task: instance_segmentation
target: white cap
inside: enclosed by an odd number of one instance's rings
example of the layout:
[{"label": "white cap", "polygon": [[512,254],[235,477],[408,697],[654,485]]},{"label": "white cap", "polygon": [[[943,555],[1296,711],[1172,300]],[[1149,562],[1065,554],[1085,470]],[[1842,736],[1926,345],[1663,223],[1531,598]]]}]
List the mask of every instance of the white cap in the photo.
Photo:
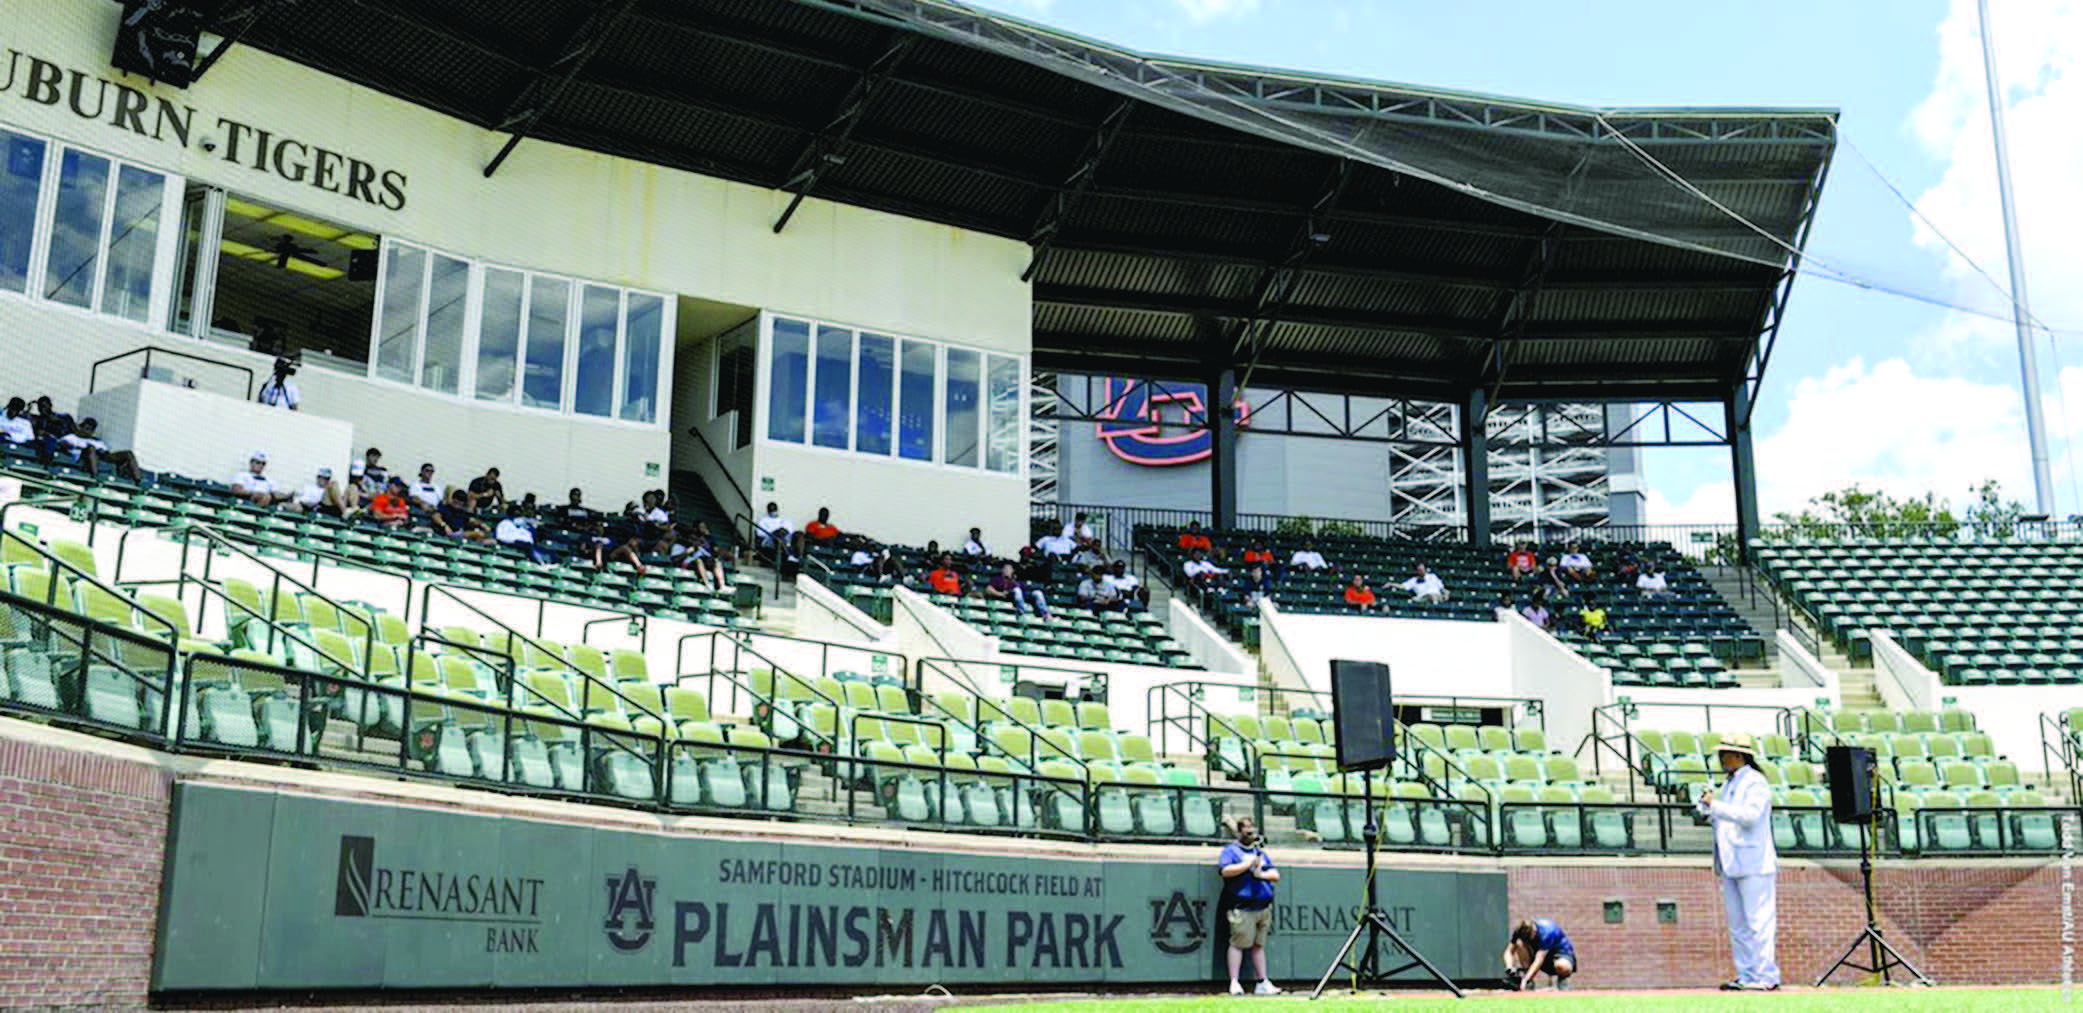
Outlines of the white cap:
[{"label": "white cap", "polygon": [[250,455],[249,462],[257,462],[266,463],[267,457],[266,452],[257,450]]}]

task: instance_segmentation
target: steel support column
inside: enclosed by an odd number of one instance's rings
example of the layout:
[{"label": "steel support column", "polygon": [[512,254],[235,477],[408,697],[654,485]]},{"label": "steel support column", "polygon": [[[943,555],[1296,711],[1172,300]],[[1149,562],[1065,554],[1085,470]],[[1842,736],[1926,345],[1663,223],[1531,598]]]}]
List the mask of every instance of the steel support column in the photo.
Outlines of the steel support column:
[{"label": "steel support column", "polygon": [[614,25],[634,4],[635,0],[609,0],[595,5],[565,37],[567,41],[560,54],[531,79],[508,105],[497,127],[501,131],[510,131],[510,136],[482,171],[484,178],[491,178],[515,149],[541,122],[560,97],[598,52]]},{"label": "steel support column", "polygon": [[1731,452],[1732,482],[1735,492],[1735,507],[1739,558],[1748,564],[1750,557],[1749,542],[1761,530],[1750,419],[1749,392],[1747,383],[1740,381],[1733,385],[1726,405],[1728,442]]},{"label": "steel support column", "polygon": [[1237,374],[1233,368],[1226,365],[1214,369],[1207,381],[1208,398],[1206,402],[1207,423],[1211,437],[1210,473],[1210,501],[1213,526],[1220,531],[1235,528],[1238,512],[1237,426],[1234,406],[1237,398]]},{"label": "steel support column", "polygon": [[1489,399],[1486,389],[1478,387],[1468,391],[1461,418],[1461,450],[1463,458],[1464,498],[1469,542],[1479,545],[1488,544],[1491,539],[1491,525],[1488,439],[1486,426]]},{"label": "steel support column", "polygon": [[894,36],[878,57],[862,71],[825,126],[808,139],[792,166],[781,188],[792,191],[792,197],[771,228],[775,234],[781,233],[797,210],[831,168],[843,162],[847,144],[878,90],[892,75],[912,48],[917,37],[906,32]]}]

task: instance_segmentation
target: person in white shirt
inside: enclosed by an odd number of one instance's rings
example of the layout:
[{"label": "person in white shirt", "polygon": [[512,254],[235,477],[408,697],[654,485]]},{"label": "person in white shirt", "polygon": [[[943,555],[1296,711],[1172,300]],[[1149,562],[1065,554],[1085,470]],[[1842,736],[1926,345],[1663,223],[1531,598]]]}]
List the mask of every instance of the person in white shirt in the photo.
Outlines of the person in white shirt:
[{"label": "person in white shirt", "polygon": [[290,498],[290,494],[279,487],[272,479],[265,475],[267,459],[265,452],[256,451],[250,456],[248,469],[234,476],[229,483],[234,493],[257,506],[271,506]]},{"label": "person in white shirt", "polygon": [[92,476],[98,475],[101,463],[107,462],[126,478],[134,482],[142,482],[142,475],[133,453],[128,451],[111,451],[109,445],[98,437],[98,420],[90,416],[82,420],[75,431],[58,438],[57,446],[71,455],[71,460]]},{"label": "person in white shirt", "polygon": [[779,513],[778,502],[769,502],[766,506],[765,513],[755,521],[756,533],[763,547],[774,550],[777,558],[784,555],[791,561],[796,559],[800,551],[800,538],[792,523]]},{"label": "person in white shirt", "polygon": [[345,510],[341,491],[333,480],[333,472],[328,466],[317,470],[314,480],[300,487],[292,496],[291,505],[300,512],[309,513],[317,512],[336,517],[343,517]]},{"label": "person in white shirt", "polygon": [[408,485],[408,496],[427,511],[438,510],[443,501],[442,489],[435,481],[435,466],[430,463],[423,463],[419,470],[419,476],[417,481]]},{"label": "person in white shirt", "polygon": [[1725,737],[1718,747],[1720,766],[1728,778],[1720,789],[1705,791],[1696,803],[1696,811],[1708,820],[1714,831],[1714,870],[1721,879],[1736,977],[1720,987],[1725,990],[1771,991],[1780,987],[1780,972],[1776,960],[1776,852],[1771,815],[1771,788],[1756,763],[1755,746],[1750,734],[1738,733]]},{"label": "person in white shirt", "polygon": [[1652,564],[1644,569],[1636,581],[1636,587],[1644,597],[1657,598],[1673,597],[1662,569]]},{"label": "person in white shirt", "polygon": [[1036,541],[1035,547],[1048,557],[1069,557],[1079,548],[1075,542],[1068,534],[1047,535]]},{"label": "person in white shirt", "polygon": [[537,546],[535,538],[536,520],[526,516],[517,508],[510,508],[508,513],[498,521],[494,529],[494,539],[500,544],[521,551],[537,563],[551,562],[551,556]]},{"label": "person in white shirt", "polygon": [[959,550],[966,555],[976,557],[990,557],[990,552],[988,547],[981,537],[981,530],[977,527],[971,527],[968,533],[968,538]]},{"label": "person in white shirt", "polygon": [[1113,561],[1110,571],[1103,576],[1104,583],[1115,591],[1131,611],[1147,610],[1150,595],[1138,577],[1128,572],[1125,559]]},{"label": "person in white shirt", "polygon": [[1593,565],[1588,555],[1584,553],[1579,545],[1572,543],[1560,559],[1560,566],[1567,578],[1577,581],[1585,581],[1593,579],[1595,575]]},{"label": "person in white shirt", "polygon": [[1316,571],[1331,569],[1330,565],[1312,542],[1306,542],[1303,547],[1295,552],[1291,557],[1289,567]]},{"label": "person in white shirt", "polygon": [[35,440],[34,425],[27,413],[27,405],[24,399],[17,396],[10,399],[5,408],[4,417],[0,417],[0,443],[27,445]]},{"label": "person in white shirt", "polygon": [[1072,522],[1064,526],[1061,535],[1081,545],[1096,543],[1097,539],[1094,530],[1088,521],[1088,514],[1080,512],[1076,514]]},{"label": "person in white shirt", "polygon": [[262,405],[284,408],[291,411],[300,410],[300,392],[293,379],[298,367],[297,360],[287,357],[278,357],[274,364],[274,373],[260,388],[258,400]]},{"label": "person in white shirt", "polygon": [[1426,603],[1440,603],[1448,599],[1447,591],[1441,579],[1423,564],[1417,564],[1415,576],[1406,580],[1400,585],[1403,590],[1409,593],[1414,601]]},{"label": "person in white shirt", "polygon": [[1200,550],[1194,549],[1183,567],[1183,571],[1187,577],[1197,582],[1207,582],[1227,573],[1227,570],[1206,559]]}]

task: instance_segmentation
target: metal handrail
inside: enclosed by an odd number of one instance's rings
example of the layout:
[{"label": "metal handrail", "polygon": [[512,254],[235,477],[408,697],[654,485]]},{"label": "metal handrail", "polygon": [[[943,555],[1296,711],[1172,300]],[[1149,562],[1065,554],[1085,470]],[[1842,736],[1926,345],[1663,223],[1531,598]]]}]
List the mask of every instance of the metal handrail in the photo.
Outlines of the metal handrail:
[{"label": "metal handrail", "polygon": [[728,465],[721,457],[702,431],[700,426],[690,426],[688,431],[716,464],[719,472],[725,477],[731,489],[744,504],[749,514],[753,509],[753,504],[748,494],[737,482]]},{"label": "metal handrail", "polygon": [[[778,689],[784,677],[803,687],[818,700],[832,706],[836,712],[846,706],[844,699],[835,699],[817,688],[813,679],[805,679],[780,664],[738,636],[736,631],[711,630],[681,635],[675,646],[674,676],[676,685],[685,684],[691,679],[705,679],[709,682],[703,694],[713,707],[715,703],[714,682],[721,675],[733,692],[743,691],[752,702],[755,710],[763,704],[772,713],[780,710],[779,695],[762,695],[746,681],[722,670],[718,664],[716,645],[719,641],[728,642],[735,654],[748,654],[755,660],[765,662],[774,673],[774,689]],[[697,675],[689,675],[685,660],[687,642],[707,638],[710,646],[708,671]],[[838,755],[840,742],[804,726],[801,731],[826,747],[829,755]],[[734,663],[742,659],[733,657],[733,672],[737,671]]]},{"label": "metal handrail", "polygon": [[256,374],[252,368],[225,361],[161,346],[147,345],[100,359],[90,365],[89,394],[98,389],[98,372],[101,367],[142,353],[145,358],[144,370],[150,370],[151,356],[159,354],[182,358],[244,373],[246,377],[245,400],[250,401],[254,399],[254,381]]},{"label": "metal handrail", "polygon": [[[443,597],[489,623],[507,636],[509,646],[517,640],[556,660],[566,673],[566,678],[575,680],[581,691],[580,707],[585,707],[596,687],[611,698],[628,700],[611,685],[601,686],[603,681],[579,668],[560,652],[551,651],[540,641],[511,627],[472,604],[458,597],[456,592],[465,589],[436,584],[427,584],[422,591],[421,625],[423,630],[428,628],[434,592],[439,591]],[[635,701],[628,701],[635,704],[645,717],[663,721],[664,716]]]},{"label": "metal handrail", "polygon": [[[281,571],[266,560],[210,526],[192,522],[166,530],[179,536],[181,543],[178,587],[184,587],[189,576],[189,556],[192,536],[201,536],[205,544],[202,573],[198,579],[202,586],[215,586],[212,578],[217,548],[242,558],[271,574],[271,588],[265,604],[267,614],[255,617],[265,620],[269,629],[269,649],[273,647],[277,633],[287,635],[288,631],[280,626],[274,613],[274,603],[285,581],[300,593],[324,601],[337,612],[355,615],[366,624],[362,674],[365,679],[369,673],[369,661],[375,646],[375,616],[365,614],[360,606],[331,598],[310,585]],[[230,620],[228,611],[225,621],[228,629]],[[142,583],[164,583],[168,581],[147,581]]]},{"label": "metal handrail", "polygon": [[[982,748],[989,741],[982,733],[984,724],[1007,723],[1027,733],[1029,750],[1026,762],[1030,770],[1037,768],[1043,728],[1026,722],[1012,714],[1009,707],[993,703],[999,717],[991,722],[984,722],[980,706],[985,699],[997,700],[995,695],[983,693],[968,676],[964,665],[983,665],[1000,666],[1001,662],[959,659],[948,657],[920,658],[916,664],[920,676],[915,684],[915,691],[924,699],[924,667],[930,663],[946,663],[955,667],[955,673],[942,672],[969,692],[980,703],[976,724],[968,725],[952,714],[949,719],[966,725]],[[1091,775],[1091,764],[1080,757],[1066,756],[1060,758],[1077,766],[1089,782]],[[1022,667],[1047,667],[1043,666],[1017,666]]]}]

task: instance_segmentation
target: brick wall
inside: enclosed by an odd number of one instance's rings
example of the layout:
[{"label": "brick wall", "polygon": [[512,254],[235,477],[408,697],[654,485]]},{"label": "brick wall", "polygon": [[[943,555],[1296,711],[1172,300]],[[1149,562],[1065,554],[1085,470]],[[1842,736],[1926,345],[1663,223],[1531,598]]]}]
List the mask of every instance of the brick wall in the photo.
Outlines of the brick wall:
[{"label": "brick wall", "polygon": [[[1570,934],[1583,966],[1577,984],[1587,989],[1710,986],[1733,976],[1719,881],[1702,865],[1642,861],[1617,863],[1519,864],[1509,869],[1510,905],[1515,917],[1555,917]],[[1875,901],[1884,936],[1906,959],[1943,984],[2015,984],[2059,982],[2061,953],[2061,870],[2053,859],[1988,861],[1940,860],[1875,864]],[[1857,862],[1819,864],[1784,862],[1779,876],[1777,956],[1785,983],[1808,985],[1835,960],[1865,923]],[[1679,919],[1674,926],[1657,924],[1657,901],[1676,900]],[[1610,899],[1625,903],[1625,923],[1605,925],[1602,906]],[[1840,971],[1832,983],[1849,984],[1857,973]]]},{"label": "brick wall", "polygon": [[148,981],[172,778],[152,764],[28,741],[0,740],[0,1006],[140,1007]]}]

